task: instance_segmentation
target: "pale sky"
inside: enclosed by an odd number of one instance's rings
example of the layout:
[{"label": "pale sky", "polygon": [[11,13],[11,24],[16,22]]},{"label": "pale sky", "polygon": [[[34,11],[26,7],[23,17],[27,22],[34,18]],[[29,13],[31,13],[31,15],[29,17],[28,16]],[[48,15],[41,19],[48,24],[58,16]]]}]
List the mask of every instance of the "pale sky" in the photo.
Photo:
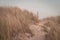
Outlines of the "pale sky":
[{"label": "pale sky", "polygon": [[21,8],[21,9],[25,9],[30,11],[36,14],[37,14],[38,11],[39,16],[38,14],[39,18],[44,18],[52,16],[58,16],[59,15],[60,17],[60,0],[0,0],[0,6],[17,6]]}]

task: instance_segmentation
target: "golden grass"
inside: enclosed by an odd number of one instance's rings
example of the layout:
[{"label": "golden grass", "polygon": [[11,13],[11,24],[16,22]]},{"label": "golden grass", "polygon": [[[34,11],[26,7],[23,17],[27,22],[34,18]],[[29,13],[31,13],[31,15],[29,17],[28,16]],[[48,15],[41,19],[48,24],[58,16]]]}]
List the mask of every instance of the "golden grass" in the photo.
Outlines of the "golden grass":
[{"label": "golden grass", "polygon": [[[33,36],[33,34],[29,28],[29,25],[34,23],[38,22],[38,20],[37,16],[32,13],[29,12],[25,10],[21,10],[20,8],[14,7],[0,7],[0,40],[26,40],[27,38],[26,37],[28,36],[25,35],[26,33],[30,35],[31,36]],[[19,36],[19,37],[18,38],[18,36]]]},{"label": "golden grass", "polygon": [[[56,17],[45,18],[45,19],[41,20],[38,19],[37,15],[33,14],[32,12],[28,12],[27,10],[21,10],[20,8],[17,7],[0,7],[0,40],[37,40],[37,39],[40,40],[40,38],[43,40],[60,40],[60,16],[56,16]],[[42,32],[42,34],[47,33],[46,35],[43,35],[43,37],[42,36],[40,36],[41,35],[41,32]],[[35,37],[34,34],[37,34]],[[44,22],[47,21],[47,23]],[[41,31],[41,28],[43,31]],[[45,37],[45,39],[43,37]],[[34,25],[32,26],[32,25]],[[33,26],[35,26],[33,27]],[[30,28],[32,28],[30,29]],[[36,24],[37,24],[37,25]],[[31,27],[30,26],[31,26]],[[43,29],[42,28],[43,28]],[[32,29],[32,30],[31,30]],[[36,38],[37,37],[37,38]],[[39,37],[39,38],[38,37]],[[42,37],[42,38],[41,37]],[[31,39],[30,39],[31,38]]]},{"label": "golden grass", "polygon": [[57,17],[52,17],[43,19],[43,22],[45,19],[48,23],[45,24],[45,28],[47,28],[47,27],[51,29],[49,30],[46,29],[45,31],[48,33],[46,36],[47,39],[45,40],[60,40],[60,16],[55,16]]}]

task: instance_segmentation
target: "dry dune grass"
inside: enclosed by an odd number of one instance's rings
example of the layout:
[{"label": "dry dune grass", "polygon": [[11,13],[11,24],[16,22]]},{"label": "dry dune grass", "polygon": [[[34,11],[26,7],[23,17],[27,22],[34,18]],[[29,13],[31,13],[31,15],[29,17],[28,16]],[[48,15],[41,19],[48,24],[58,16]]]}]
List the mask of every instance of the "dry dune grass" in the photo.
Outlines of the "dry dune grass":
[{"label": "dry dune grass", "polygon": [[32,13],[27,11],[28,10],[21,10],[20,8],[14,7],[0,7],[0,40],[60,40],[60,16],[54,17],[46,18],[42,20],[39,20],[37,16]]},{"label": "dry dune grass", "polygon": [[[38,17],[37,19],[36,15],[34,15],[31,13],[25,10],[23,12],[20,8],[14,7],[0,7],[0,40],[28,40],[25,38],[31,36],[32,38],[33,34],[29,28],[29,26],[28,28],[29,24],[34,24],[32,23],[38,22]],[[26,34],[29,34],[29,36],[24,35]],[[18,35],[19,35],[19,36],[18,37]]]},{"label": "dry dune grass", "polygon": [[60,24],[60,16],[57,16],[53,17],[49,17],[42,20],[49,20],[54,22]]},{"label": "dry dune grass", "polygon": [[46,23],[44,27],[47,28],[48,26],[49,30],[45,30],[48,34],[47,35],[47,39],[45,40],[60,40],[60,16],[55,16],[57,17],[52,17],[43,19],[43,22],[45,20],[49,23]]},{"label": "dry dune grass", "polygon": [[50,28],[50,31],[47,30],[48,34],[48,37],[47,35],[48,40],[60,40],[60,30],[59,32],[60,28],[60,24],[55,23],[51,21],[52,22],[50,22],[47,24],[45,25]]},{"label": "dry dune grass", "polygon": [[34,26],[30,28],[33,32],[34,34],[35,32],[35,36],[31,39],[34,40],[60,40],[60,16],[55,16],[57,17],[52,17],[46,18],[42,20],[39,20],[41,21],[36,24],[38,25],[34,25]]}]

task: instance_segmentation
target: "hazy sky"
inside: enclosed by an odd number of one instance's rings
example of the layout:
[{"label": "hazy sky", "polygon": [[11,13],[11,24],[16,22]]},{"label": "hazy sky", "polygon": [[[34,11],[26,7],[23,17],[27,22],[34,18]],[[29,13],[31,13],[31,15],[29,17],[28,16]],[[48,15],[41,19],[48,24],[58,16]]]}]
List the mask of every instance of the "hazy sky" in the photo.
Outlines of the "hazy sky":
[{"label": "hazy sky", "polygon": [[0,6],[17,6],[23,9],[26,9],[35,13],[39,12],[38,13],[40,18],[44,18],[47,17],[60,15],[60,0],[0,0]]}]

